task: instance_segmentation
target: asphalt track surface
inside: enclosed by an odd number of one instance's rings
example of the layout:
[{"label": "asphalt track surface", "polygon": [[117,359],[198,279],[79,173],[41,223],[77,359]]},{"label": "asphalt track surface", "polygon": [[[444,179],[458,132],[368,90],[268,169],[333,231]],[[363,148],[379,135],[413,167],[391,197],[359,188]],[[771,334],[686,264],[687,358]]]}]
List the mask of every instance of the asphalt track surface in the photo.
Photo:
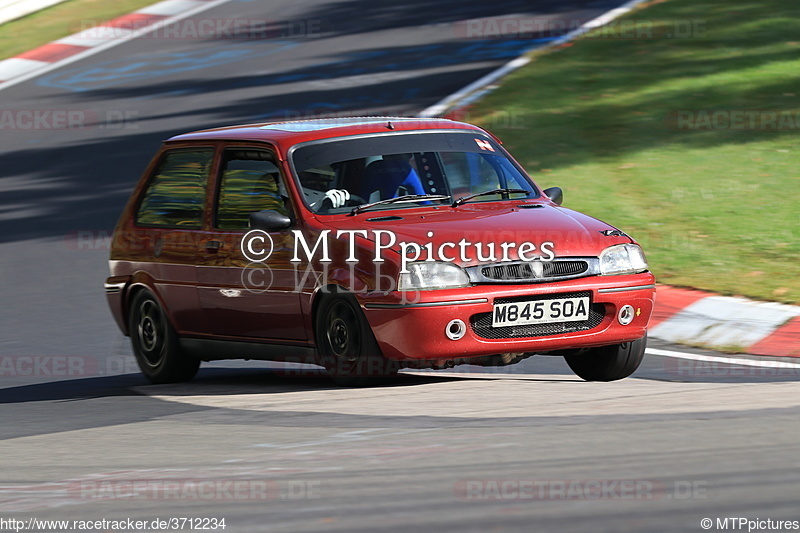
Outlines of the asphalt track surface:
[{"label": "asphalt track surface", "polygon": [[338,2],[261,2],[238,0],[201,14],[205,19],[276,19],[293,21],[292,34],[276,40],[137,39],[0,92],[2,110],[77,110],[97,121],[81,129],[0,130],[0,388],[0,517],[82,520],[132,518],[225,517],[228,531],[701,531],[702,518],[800,519],[796,502],[800,480],[798,368],[773,369],[650,355],[633,378],[610,384],[580,382],[559,358],[535,358],[503,369],[407,374],[385,387],[354,390],[335,388],[314,370],[289,370],[263,363],[230,362],[204,366],[195,382],[178,386],[149,386],[135,371],[127,340],[118,333],[106,309],[102,285],[106,274],[107,236],[135,181],[162,139],[187,130],[273,118],[301,118],[310,113],[416,113],[509,60],[533,44],[530,40],[464,38],[462,20],[484,17],[545,16],[566,19],[594,17],[620,2],[405,2],[402,6],[357,0]]}]

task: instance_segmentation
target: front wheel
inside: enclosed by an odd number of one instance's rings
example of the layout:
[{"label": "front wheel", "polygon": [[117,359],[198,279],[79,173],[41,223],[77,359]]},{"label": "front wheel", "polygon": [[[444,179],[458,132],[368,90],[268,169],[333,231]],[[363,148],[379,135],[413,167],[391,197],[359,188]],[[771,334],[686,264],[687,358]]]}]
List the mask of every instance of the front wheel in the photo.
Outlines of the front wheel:
[{"label": "front wheel", "polygon": [[188,356],[181,350],[177,335],[158,301],[152,293],[143,289],[134,296],[129,313],[129,328],[134,355],[143,374],[151,382],[157,384],[181,382],[191,380],[199,370],[200,360]]},{"label": "front wheel", "polygon": [[373,334],[354,297],[350,294],[335,292],[322,301],[316,315],[315,330],[320,363],[326,370],[335,383],[345,386],[363,386],[376,384],[395,374],[400,366],[396,363],[388,360],[381,353]]},{"label": "front wheel", "polygon": [[629,377],[638,367],[643,359],[647,341],[647,336],[634,341],[620,344],[589,349],[577,355],[564,356],[567,364],[575,374],[587,381],[613,381]]}]

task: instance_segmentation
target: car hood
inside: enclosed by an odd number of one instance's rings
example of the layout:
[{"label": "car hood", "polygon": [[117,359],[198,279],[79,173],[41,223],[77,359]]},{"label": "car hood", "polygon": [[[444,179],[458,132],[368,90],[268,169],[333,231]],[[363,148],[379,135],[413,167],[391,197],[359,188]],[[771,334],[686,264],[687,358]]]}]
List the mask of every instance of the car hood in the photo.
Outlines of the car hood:
[{"label": "car hood", "polygon": [[[625,234],[608,236],[600,232],[617,229],[608,224],[576,211],[546,203],[513,205],[505,207],[487,203],[462,205],[456,208],[444,207],[383,211],[371,211],[324,221],[333,232],[337,230],[367,230],[367,238],[374,242],[377,230],[392,232],[396,239],[391,249],[400,252],[399,242],[416,243],[422,246],[431,245],[434,253],[445,243],[467,242],[468,261],[455,260],[464,266],[485,262],[492,245],[498,261],[503,259],[502,243],[513,243],[507,254],[508,260],[519,260],[518,249],[524,243],[531,243],[537,247],[532,255],[549,256],[540,252],[542,243],[554,243],[549,247],[556,257],[585,257],[598,256],[607,247],[616,244],[634,242]],[[381,244],[388,244],[389,235],[383,234]],[[482,257],[478,256],[476,244],[480,244]],[[446,248],[447,255],[455,255],[452,248]]]}]

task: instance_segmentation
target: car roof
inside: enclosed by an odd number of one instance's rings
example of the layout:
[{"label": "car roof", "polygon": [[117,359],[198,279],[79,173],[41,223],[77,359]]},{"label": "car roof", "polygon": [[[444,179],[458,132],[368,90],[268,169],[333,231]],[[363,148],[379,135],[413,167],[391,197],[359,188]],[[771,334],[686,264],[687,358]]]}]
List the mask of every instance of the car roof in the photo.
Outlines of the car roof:
[{"label": "car roof", "polygon": [[272,141],[286,146],[307,141],[363,134],[427,130],[465,130],[494,136],[474,125],[442,118],[381,117],[357,117],[327,118],[239,125],[198,131],[175,136],[165,142],[174,142],[207,140],[241,140]]}]

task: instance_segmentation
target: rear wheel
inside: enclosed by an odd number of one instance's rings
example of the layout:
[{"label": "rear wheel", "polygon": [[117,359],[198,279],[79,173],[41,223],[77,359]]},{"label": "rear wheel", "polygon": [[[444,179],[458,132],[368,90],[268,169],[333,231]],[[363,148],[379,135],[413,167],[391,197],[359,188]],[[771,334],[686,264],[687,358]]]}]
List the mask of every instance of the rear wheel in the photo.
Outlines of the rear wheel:
[{"label": "rear wheel", "polygon": [[145,289],[136,294],[131,305],[129,316],[129,329],[134,355],[143,374],[150,382],[158,384],[188,381],[194,377],[200,367],[200,360],[188,356],[181,350],[177,335],[154,295]]},{"label": "rear wheel", "polygon": [[647,336],[635,341],[620,344],[589,349],[579,354],[565,357],[566,362],[575,374],[587,381],[612,381],[629,377],[638,367],[643,359],[647,341]]},{"label": "rear wheel", "polygon": [[378,384],[396,373],[399,368],[398,364],[385,358],[379,348],[373,334],[354,297],[348,293],[334,292],[321,302],[316,316],[315,331],[320,361],[335,383],[345,386],[362,386]]}]

